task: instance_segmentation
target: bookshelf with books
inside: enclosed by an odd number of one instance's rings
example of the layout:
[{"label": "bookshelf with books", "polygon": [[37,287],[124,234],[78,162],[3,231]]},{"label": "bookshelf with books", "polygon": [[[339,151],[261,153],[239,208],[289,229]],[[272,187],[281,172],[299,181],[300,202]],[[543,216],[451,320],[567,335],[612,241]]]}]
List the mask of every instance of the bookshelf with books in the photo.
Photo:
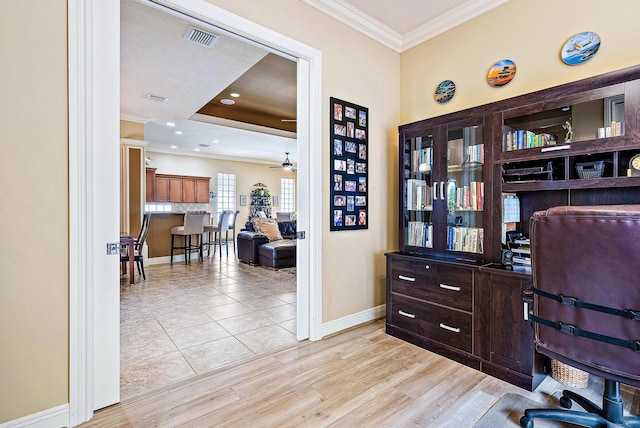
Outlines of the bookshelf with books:
[{"label": "bookshelf with books", "polygon": [[[631,160],[640,153],[640,69],[640,65],[409,124],[399,126],[399,198],[398,251],[387,253],[387,313],[386,330],[390,334],[530,390],[536,387],[546,373],[548,361],[535,353],[528,323],[522,319],[522,291],[530,287],[531,244],[528,239],[530,218],[534,212],[564,205],[607,205],[640,204],[640,169],[632,169]],[[509,270],[502,263],[503,249],[513,251],[514,270]]]},{"label": "bookshelf with books", "polygon": [[405,129],[400,146],[401,166],[401,190],[402,200],[400,216],[403,220],[400,226],[401,241],[405,251],[414,254],[426,254],[450,256],[467,259],[482,260],[484,251],[484,227],[485,183],[483,174],[485,158],[484,129],[481,119],[468,119],[427,129],[418,124]]}]

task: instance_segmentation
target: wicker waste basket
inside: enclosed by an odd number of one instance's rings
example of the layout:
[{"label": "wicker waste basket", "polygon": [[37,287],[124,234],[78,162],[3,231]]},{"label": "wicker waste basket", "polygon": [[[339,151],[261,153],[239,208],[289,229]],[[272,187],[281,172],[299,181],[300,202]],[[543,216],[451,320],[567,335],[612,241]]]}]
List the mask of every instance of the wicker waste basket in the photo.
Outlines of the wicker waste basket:
[{"label": "wicker waste basket", "polygon": [[588,386],[589,378],[589,373],[570,366],[561,362],[555,360],[551,360],[551,376],[556,380],[567,386],[578,388],[585,388]]}]

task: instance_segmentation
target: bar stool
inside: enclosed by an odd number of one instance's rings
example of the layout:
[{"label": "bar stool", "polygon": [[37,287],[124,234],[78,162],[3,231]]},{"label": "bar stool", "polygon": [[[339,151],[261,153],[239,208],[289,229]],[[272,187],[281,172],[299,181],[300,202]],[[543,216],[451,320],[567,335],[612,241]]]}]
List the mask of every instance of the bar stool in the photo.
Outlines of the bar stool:
[{"label": "bar stool", "polygon": [[[204,227],[204,231],[208,234],[208,239],[206,244],[203,244],[208,247],[208,256],[210,256],[212,251],[210,251],[212,244],[214,247],[214,254],[215,256],[216,246],[220,247],[220,257],[222,257],[221,248],[222,244],[222,232],[225,232],[225,245],[227,244],[229,225],[229,221],[234,211],[229,210],[225,210],[220,213],[219,219],[217,225],[208,225]],[[228,255],[228,245],[227,247],[227,257]]]},{"label": "bar stool", "polygon": [[[183,249],[185,256],[185,264],[190,263],[190,258],[191,250],[198,250],[199,254],[199,259],[203,261],[202,239],[202,235],[204,231],[204,219],[209,214],[200,212],[187,212],[184,216],[184,221],[183,226],[178,226],[171,228],[171,250],[170,263],[173,263],[173,255],[175,249]],[[175,246],[175,237],[176,235],[184,237],[184,246]],[[197,245],[192,245],[192,236],[198,235],[198,241]]]},{"label": "bar stool", "polygon": [[233,231],[232,232],[232,237],[234,250],[234,254],[236,254],[237,253],[236,248],[236,221],[240,210],[236,210],[229,225],[229,230]]}]

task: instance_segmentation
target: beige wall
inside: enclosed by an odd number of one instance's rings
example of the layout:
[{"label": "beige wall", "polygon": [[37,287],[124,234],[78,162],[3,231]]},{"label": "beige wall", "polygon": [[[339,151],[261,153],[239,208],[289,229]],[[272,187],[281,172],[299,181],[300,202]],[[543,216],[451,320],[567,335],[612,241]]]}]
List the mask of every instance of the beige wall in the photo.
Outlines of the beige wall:
[{"label": "beige wall", "polygon": [[[611,3],[598,0],[511,0],[505,4],[410,50],[401,55],[401,122],[407,123],[522,94],[637,64],[640,62],[640,51],[633,46],[640,38],[640,27],[637,22],[640,11],[640,3],[636,0],[621,0]],[[599,34],[602,41],[600,49],[592,59],[582,65],[570,66],[563,63],[560,58],[561,48],[570,37],[584,31],[593,31]],[[517,73],[511,83],[499,88],[489,86],[486,79],[490,67],[500,59],[511,59],[516,63]],[[453,80],[458,88],[451,102],[441,105],[434,102],[433,93],[437,85],[444,79]]]},{"label": "beige wall", "polygon": [[139,140],[144,140],[144,124],[142,123],[124,120],[120,120],[120,137],[123,138]]},{"label": "beige wall", "polygon": [[0,56],[3,63],[0,81],[0,126],[2,130],[2,152],[0,156],[0,216],[2,220],[4,245],[0,246],[0,423],[67,403],[69,370],[68,339],[69,235],[68,218],[68,173],[66,0],[2,0],[0,4]]},{"label": "beige wall", "polygon": [[[368,38],[298,0],[209,0],[209,2],[322,51],[323,71],[322,87],[323,91],[323,202],[322,211],[323,268],[323,308],[322,319],[324,323],[373,308],[385,303],[385,265],[384,252],[396,247],[394,223],[397,217],[394,199],[389,197],[396,185],[394,169],[395,164],[400,103],[399,92],[399,54]],[[329,199],[329,99],[332,96],[369,108],[369,196],[369,230],[330,232]]]},{"label": "beige wall", "polygon": [[[637,0],[619,0],[614,6],[598,0],[531,1],[513,0],[400,56],[297,0],[210,0],[210,2],[323,51],[323,166],[323,287],[324,323],[384,304],[384,251],[396,249],[397,125],[500,99],[638,63],[640,27],[634,22],[640,11]],[[0,213],[6,228],[5,241],[13,243],[0,251],[0,423],[68,402],[68,229],[66,38],[66,2],[62,0],[4,0],[0,2],[0,50],[5,66],[0,84],[0,123],[3,127],[3,152],[0,158],[0,175],[3,184]],[[337,97],[370,108],[370,170],[370,229],[352,232],[328,232],[329,96]],[[571,35],[584,30],[598,31],[603,40],[600,52],[587,64],[571,67],[563,65],[558,58],[560,48]],[[505,58],[515,60],[519,70],[515,79],[503,88],[490,88],[486,82],[486,72],[495,61]],[[436,105],[432,96],[435,85],[446,78],[456,81],[459,91],[449,104]],[[36,242],[25,232],[38,223]],[[126,133],[126,138],[135,138],[137,130]]]},{"label": "beige wall", "polygon": [[[166,154],[147,150],[147,155],[153,159],[150,167],[157,168],[156,173],[161,174],[169,174],[211,177],[210,188],[217,189],[217,173],[231,173],[236,174],[236,207],[240,212],[238,216],[236,230],[242,229],[248,218],[250,205],[250,195],[254,184],[260,182],[266,184],[271,196],[280,196],[280,178],[291,178],[296,179],[296,174],[286,172],[279,168],[271,168],[272,165],[244,162],[239,162],[202,157]],[[247,206],[239,206],[239,195],[247,195]],[[216,213],[217,205],[209,207],[208,211]],[[275,212],[279,211],[279,207],[273,207],[272,212],[275,217]]]}]

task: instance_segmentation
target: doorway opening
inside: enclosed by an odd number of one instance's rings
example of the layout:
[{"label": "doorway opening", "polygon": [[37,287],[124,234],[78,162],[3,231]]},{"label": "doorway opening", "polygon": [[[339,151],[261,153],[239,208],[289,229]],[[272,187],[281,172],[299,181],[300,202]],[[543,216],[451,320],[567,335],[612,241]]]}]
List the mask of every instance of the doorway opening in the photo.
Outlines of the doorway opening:
[{"label": "doorway opening", "polygon": [[[121,0],[121,120],[144,118],[144,138],[147,144],[145,160],[158,172],[212,176],[211,188],[217,188],[217,196],[207,204],[173,204],[173,211],[205,210],[211,212],[211,218],[236,199],[228,201],[219,181],[220,174],[233,176],[233,194],[246,194],[253,182],[272,181],[271,191],[278,196],[279,177],[293,172],[272,169],[252,162],[266,146],[273,152],[291,151],[296,155],[299,142],[294,138],[265,134],[265,142],[254,132],[224,128],[214,122],[220,118],[202,116],[209,111],[230,117],[238,113],[229,109],[220,111],[217,100],[232,88],[240,105],[255,102],[251,85],[261,85],[259,97],[266,100],[277,95],[262,89],[268,80],[282,92],[292,89],[295,96],[296,68],[294,58],[276,58],[272,52],[227,32],[158,5],[131,0]],[[120,357],[121,401],[257,355],[296,343],[297,293],[296,268],[274,272],[259,266],[247,266],[220,247],[220,256],[206,258],[203,263],[154,265],[158,262],[166,263],[167,256],[151,258],[153,265],[147,268],[147,280],[130,285],[127,278],[121,278]],[[206,47],[185,43],[181,33],[195,29],[217,36],[214,46]],[[168,98],[161,110],[152,102],[140,103],[140,93],[161,93]],[[146,239],[151,253],[164,255],[153,239],[166,241],[168,237],[154,232]],[[254,214],[248,205],[239,208],[238,229]],[[247,163],[242,163],[244,142],[235,139],[251,141],[251,156]],[[152,217],[151,228],[166,221],[167,213],[157,213]],[[283,82],[277,72],[289,76],[285,69],[293,70],[293,82]],[[235,162],[220,161],[221,154],[234,158]],[[256,132],[255,122],[265,118],[253,118],[249,128]],[[198,154],[191,150],[196,141],[206,141],[197,145]],[[288,116],[295,118],[295,97],[293,111]],[[278,204],[274,198],[273,218]],[[287,107],[275,103],[273,109]],[[243,127],[244,123],[234,122],[234,126]],[[172,126],[164,125],[168,118]],[[175,129],[182,133],[175,137]]]},{"label": "doorway opening", "polygon": [[[91,418],[93,411],[119,401],[119,291],[112,286],[118,276],[118,259],[104,253],[104,243],[117,241],[119,229],[117,173],[119,160],[118,136],[119,110],[118,96],[119,4],[111,2],[69,0],[69,148],[70,170],[69,176],[70,244],[70,391],[70,424],[76,425]],[[298,287],[297,297],[305,314],[297,317],[297,334],[313,340],[321,340],[321,256],[322,156],[321,52],[317,50],[250,22],[217,7],[198,0],[166,0],[161,3],[177,12],[189,14],[216,26],[237,32],[262,44],[275,47],[297,58],[299,95],[297,121],[299,146],[299,202],[298,229],[306,232],[307,239],[298,244],[298,258],[307,258],[308,264],[300,264],[297,273],[304,286]]]}]

